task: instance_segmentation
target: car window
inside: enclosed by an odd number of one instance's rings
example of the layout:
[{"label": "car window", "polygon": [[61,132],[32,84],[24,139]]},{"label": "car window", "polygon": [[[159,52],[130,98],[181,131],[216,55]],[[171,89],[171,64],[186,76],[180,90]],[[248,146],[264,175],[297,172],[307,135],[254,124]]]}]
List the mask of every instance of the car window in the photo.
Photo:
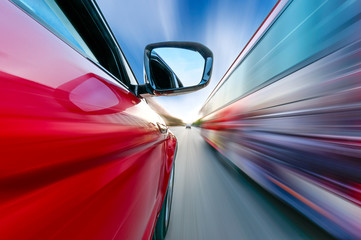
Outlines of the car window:
[{"label": "car window", "polygon": [[86,0],[71,1],[51,0],[11,0],[17,5],[44,26],[80,53],[106,70],[127,86],[136,85],[137,83],[120,49],[106,23],[103,17],[97,8],[96,4],[92,1]]},{"label": "car window", "polygon": [[64,13],[59,6],[55,1],[47,0],[17,0],[13,1],[38,21],[64,40],[75,48],[94,61],[98,62],[98,61],[92,52]]}]

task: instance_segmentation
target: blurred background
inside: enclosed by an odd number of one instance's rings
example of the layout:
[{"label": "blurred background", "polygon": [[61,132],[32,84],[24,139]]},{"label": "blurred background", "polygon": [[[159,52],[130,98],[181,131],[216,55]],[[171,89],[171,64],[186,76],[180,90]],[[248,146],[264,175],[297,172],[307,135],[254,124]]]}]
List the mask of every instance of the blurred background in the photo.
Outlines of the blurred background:
[{"label": "blurred background", "polygon": [[150,99],[149,101],[172,126],[193,122],[193,126],[172,128],[179,141],[172,219],[166,239],[330,239],[334,237],[342,239],[361,239],[361,151],[360,147],[361,137],[361,87],[361,1],[298,0],[290,1],[211,1],[117,1],[107,0],[98,3],[110,25],[139,82],[143,84],[143,50],[147,44],[164,41],[193,41],[202,43],[213,51],[215,60],[212,80],[208,87],[200,91],[184,96]]}]

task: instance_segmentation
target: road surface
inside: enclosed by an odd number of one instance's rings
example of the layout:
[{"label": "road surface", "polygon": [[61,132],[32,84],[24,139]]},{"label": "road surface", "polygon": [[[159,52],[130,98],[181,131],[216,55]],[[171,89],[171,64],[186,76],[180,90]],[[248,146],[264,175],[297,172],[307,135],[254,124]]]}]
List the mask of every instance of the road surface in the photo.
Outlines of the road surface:
[{"label": "road surface", "polygon": [[176,160],[176,167],[174,193],[170,224],[166,240],[197,240],[256,239],[293,239],[333,239],[328,234],[290,207],[268,193],[243,174],[237,171],[206,143],[200,135],[200,130],[196,128],[188,129],[181,127],[170,128],[178,140],[178,152]]}]

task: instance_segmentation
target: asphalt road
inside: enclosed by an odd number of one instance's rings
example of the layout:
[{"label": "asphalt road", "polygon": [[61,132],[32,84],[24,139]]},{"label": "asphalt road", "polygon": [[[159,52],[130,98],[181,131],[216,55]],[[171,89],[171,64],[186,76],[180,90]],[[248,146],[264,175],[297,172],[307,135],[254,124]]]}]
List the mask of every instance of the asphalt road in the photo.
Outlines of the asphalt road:
[{"label": "asphalt road", "polygon": [[200,134],[200,130],[196,128],[188,129],[181,127],[171,128],[178,140],[178,154],[176,160],[175,185],[170,224],[166,240],[200,240],[253,239],[293,239],[332,239],[329,235],[302,215],[264,190],[242,173],[237,171],[204,141]]}]

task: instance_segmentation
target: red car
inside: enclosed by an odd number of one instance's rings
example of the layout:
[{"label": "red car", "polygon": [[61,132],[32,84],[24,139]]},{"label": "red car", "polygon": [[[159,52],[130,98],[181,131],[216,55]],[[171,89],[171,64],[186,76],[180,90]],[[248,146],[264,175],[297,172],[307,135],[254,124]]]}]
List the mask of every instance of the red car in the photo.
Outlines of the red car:
[{"label": "red car", "polygon": [[[168,226],[173,185],[174,163],[177,141],[158,114],[147,105],[145,97],[150,96],[179,94],[196,90],[207,85],[212,70],[212,53],[204,46],[194,43],[171,42],[148,45],[145,50],[145,66],[146,78],[144,86],[138,84],[122,52],[95,2],[90,0],[66,1],[46,0],[42,1],[22,0],[0,2],[0,173],[0,239],[127,239],[163,239]],[[166,49],[168,53],[175,51],[190,51],[202,56],[204,69],[199,79],[193,83],[174,85],[174,81],[181,81],[166,63],[166,59],[159,60]],[[160,49],[157,59],[151,56]]]}]

